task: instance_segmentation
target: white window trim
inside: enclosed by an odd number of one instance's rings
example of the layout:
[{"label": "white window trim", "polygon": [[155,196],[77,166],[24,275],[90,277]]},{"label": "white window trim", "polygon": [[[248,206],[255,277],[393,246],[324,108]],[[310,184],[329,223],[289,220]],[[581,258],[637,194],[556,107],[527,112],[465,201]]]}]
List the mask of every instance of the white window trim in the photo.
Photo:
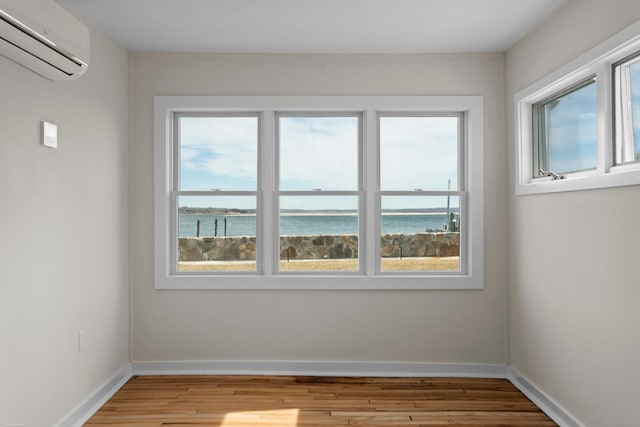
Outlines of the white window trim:
[{"label": "white window trim", "polygon": [[[547,76],[516,94],[514,98],[515,103],[516,179],[516,194],[522,195],[572,191],[632,185],[640,184],[640,163],[614,165],[614,158],[613,81],[613,65],[632,54],[640,50],[640,21],[639,21]],[[592,75],[596,75],[597,95],[597,166],[594,170],[565,174],[565,179],[553,180],[549,177],[533,178],[533,153],[532,110],[534,104],[576,84]]]},{"label": "white window trim", "polygon": [[[154,170],[154,288],[159,289],[218,289],[239,290],[298,289],[302,290],[321,289],[359,290],[480,289],[484,288],[484,211],[483,152],[483,96],[227,96],[155,96],[154,101],[154,129],[155,135]],[[272,230],[275,219],[274,192],[274,117],[276,112],[362,112],[364,121],[363,166],[363,210],[365,257],[362,275],[330,275],[322,273],[292,275],[274,274],[275,255],[264,238],[258,244],[263,256],[260,274],[234,275],[192,275],[174,274],[171,270],[171,208],[171,176],[173,165],[171,132],[173,112],[261,112],[261,134],[260,183],[262,219],[262,230]],[[467,180],[465,204],[467,223],[464,240],[466,244],[466,271],[456,274],[376,275],[376,240],[365,236],[375,236],[378,188],[378,168],[370,166],[377,164],[377,112],[464,112],[466,118],[465,165]]]}]

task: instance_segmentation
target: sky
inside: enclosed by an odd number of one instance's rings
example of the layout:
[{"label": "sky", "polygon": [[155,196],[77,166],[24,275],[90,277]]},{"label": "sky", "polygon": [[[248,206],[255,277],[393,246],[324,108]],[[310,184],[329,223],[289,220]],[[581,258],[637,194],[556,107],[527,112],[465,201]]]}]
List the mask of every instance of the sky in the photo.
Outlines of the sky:
[{"label": "sky", "polygon": [[595,81],[557,100],[548,102],[544,106],[549,118],[547,123],[548,131],[547,147],[549,154],[548,164],[539,164],[540,168],[560,173],[591,169],[597,167],[597,119],[596,86]]},{"label": "sky", "polygon": [[[358,162],[359,120],[357,116],[321,117],[280,116],[279,123],[280,142],[279,147],[279,183],[281,191],[358,191]],[[182,117],[180,123],[180,190],[208,191],[212,189],[249,191],[257,189],[258,117]],[[380,125],[381,153],[381,190],[447,190],[448,186],[456,191],[458,170],[457,159],[458,117],[382,117]],[[280,199],[281,209],[319,210],[324,209],[357,209],[357,196],[288,196]],[[179,206],[222,207],[248,209],[255,209],[255,197],[234,197],[226,196],[196,197],[190,196],[179,199]],[[389,197],[382,203],[387,208],[414,207],[446,207],[446,197]]]},{"label": "sky", "polygon": [[409,191],[417,189],[442,191],[450,189],[454,191],[458,189],[458,117],[382,117],[380,124],[380,181],[382,191]]},{"label": "sky", "polygon": [[321,189],[325,191],[358,191],[358,163],[359,121],[358,117],[281,117],[279,122],[280,142],[279,147],[280,191],[308,191],[316,189]]},{"label": "sky", "polygon": [[214,189],[225,190],[257,190],[257,179],[258,117],[185,117],[180,119],[180,190],[206,191]]}]

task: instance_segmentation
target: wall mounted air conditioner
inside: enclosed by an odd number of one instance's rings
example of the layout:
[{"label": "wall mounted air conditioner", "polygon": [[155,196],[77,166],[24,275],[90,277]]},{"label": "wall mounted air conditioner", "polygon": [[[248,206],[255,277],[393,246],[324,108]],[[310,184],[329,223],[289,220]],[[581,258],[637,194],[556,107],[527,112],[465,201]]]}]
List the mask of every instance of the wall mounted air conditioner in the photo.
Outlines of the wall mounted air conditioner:
[{"label": "wall mounted air conditioner", "polygon": [[73,80],[82,75],[88,67],[90,50],[90,40],[88,28],[59,5],[52,0],[0,0],[0,54],[7,57],[46,78],[54,81]]}]

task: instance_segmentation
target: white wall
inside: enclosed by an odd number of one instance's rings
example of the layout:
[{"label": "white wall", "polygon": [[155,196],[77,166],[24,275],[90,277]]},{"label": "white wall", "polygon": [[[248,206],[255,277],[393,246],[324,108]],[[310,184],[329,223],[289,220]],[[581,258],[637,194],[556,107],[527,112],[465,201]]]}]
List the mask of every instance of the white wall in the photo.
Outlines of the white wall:
[{"label": "white wall", "polygon": [[640,18],[640,1],[582,0],[570,2],[508,52],[506,59],[509,157],[509,295],[511,364],[587,426],[636,425],[640,422],[640,394],[637,389],[640,382],[640,326],[638,262],[640,186],[531,196],[515,197],[513,97],[515,93],[598,44]]},{"label": "white wall", "polygon": [[[152,54],[134,54],[132,58],[133,136],[133,238],[132,263],[134,294],[133,361],[197,360],[406,361],[430,362],[506,363],[505,294],[506,250],[504,168],[503,55],[362,56]],[[477,291],[158,291],[153,288],[153,95],[347,95],[483,95],[485,103],[486,247],[485,261],[486,289]]]},{"label": "white wall", "polygon": [[[128,57],[126,51],[93,31],[91,65],[85,75],[75,82],[51,82],[0,56],[0,180],[1,184],[0,223],[0,425],[53,426],[128,362],[129,311],[128,258]],[[40,123],[43,119],[59,126],[59,147],[56,151],[40,146]],[[87,351],[77,352],[77,332],[87,330]]]}]

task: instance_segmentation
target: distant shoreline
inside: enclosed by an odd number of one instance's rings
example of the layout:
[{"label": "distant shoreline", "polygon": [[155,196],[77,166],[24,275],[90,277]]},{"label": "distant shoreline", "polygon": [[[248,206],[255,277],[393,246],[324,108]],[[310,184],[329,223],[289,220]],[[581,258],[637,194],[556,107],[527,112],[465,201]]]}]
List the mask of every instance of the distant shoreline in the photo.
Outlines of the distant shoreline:
[{"label": "distant shoreline", "polygon": [[[332,212],[281,212],[279,216],[357,216],[357,212]],[[382,212],[382,216],[423,216],[446,215],[447,211],[440,211],[436,212]],[[232,213],[210,212],[187,212],[189,213],[179,212],[180,215],[213,215],[229,217],[234,216],[241,216],[246,217],[257,215],[254,213]],[[451,213],[459,214],[456,209],[451,209]]]}]

